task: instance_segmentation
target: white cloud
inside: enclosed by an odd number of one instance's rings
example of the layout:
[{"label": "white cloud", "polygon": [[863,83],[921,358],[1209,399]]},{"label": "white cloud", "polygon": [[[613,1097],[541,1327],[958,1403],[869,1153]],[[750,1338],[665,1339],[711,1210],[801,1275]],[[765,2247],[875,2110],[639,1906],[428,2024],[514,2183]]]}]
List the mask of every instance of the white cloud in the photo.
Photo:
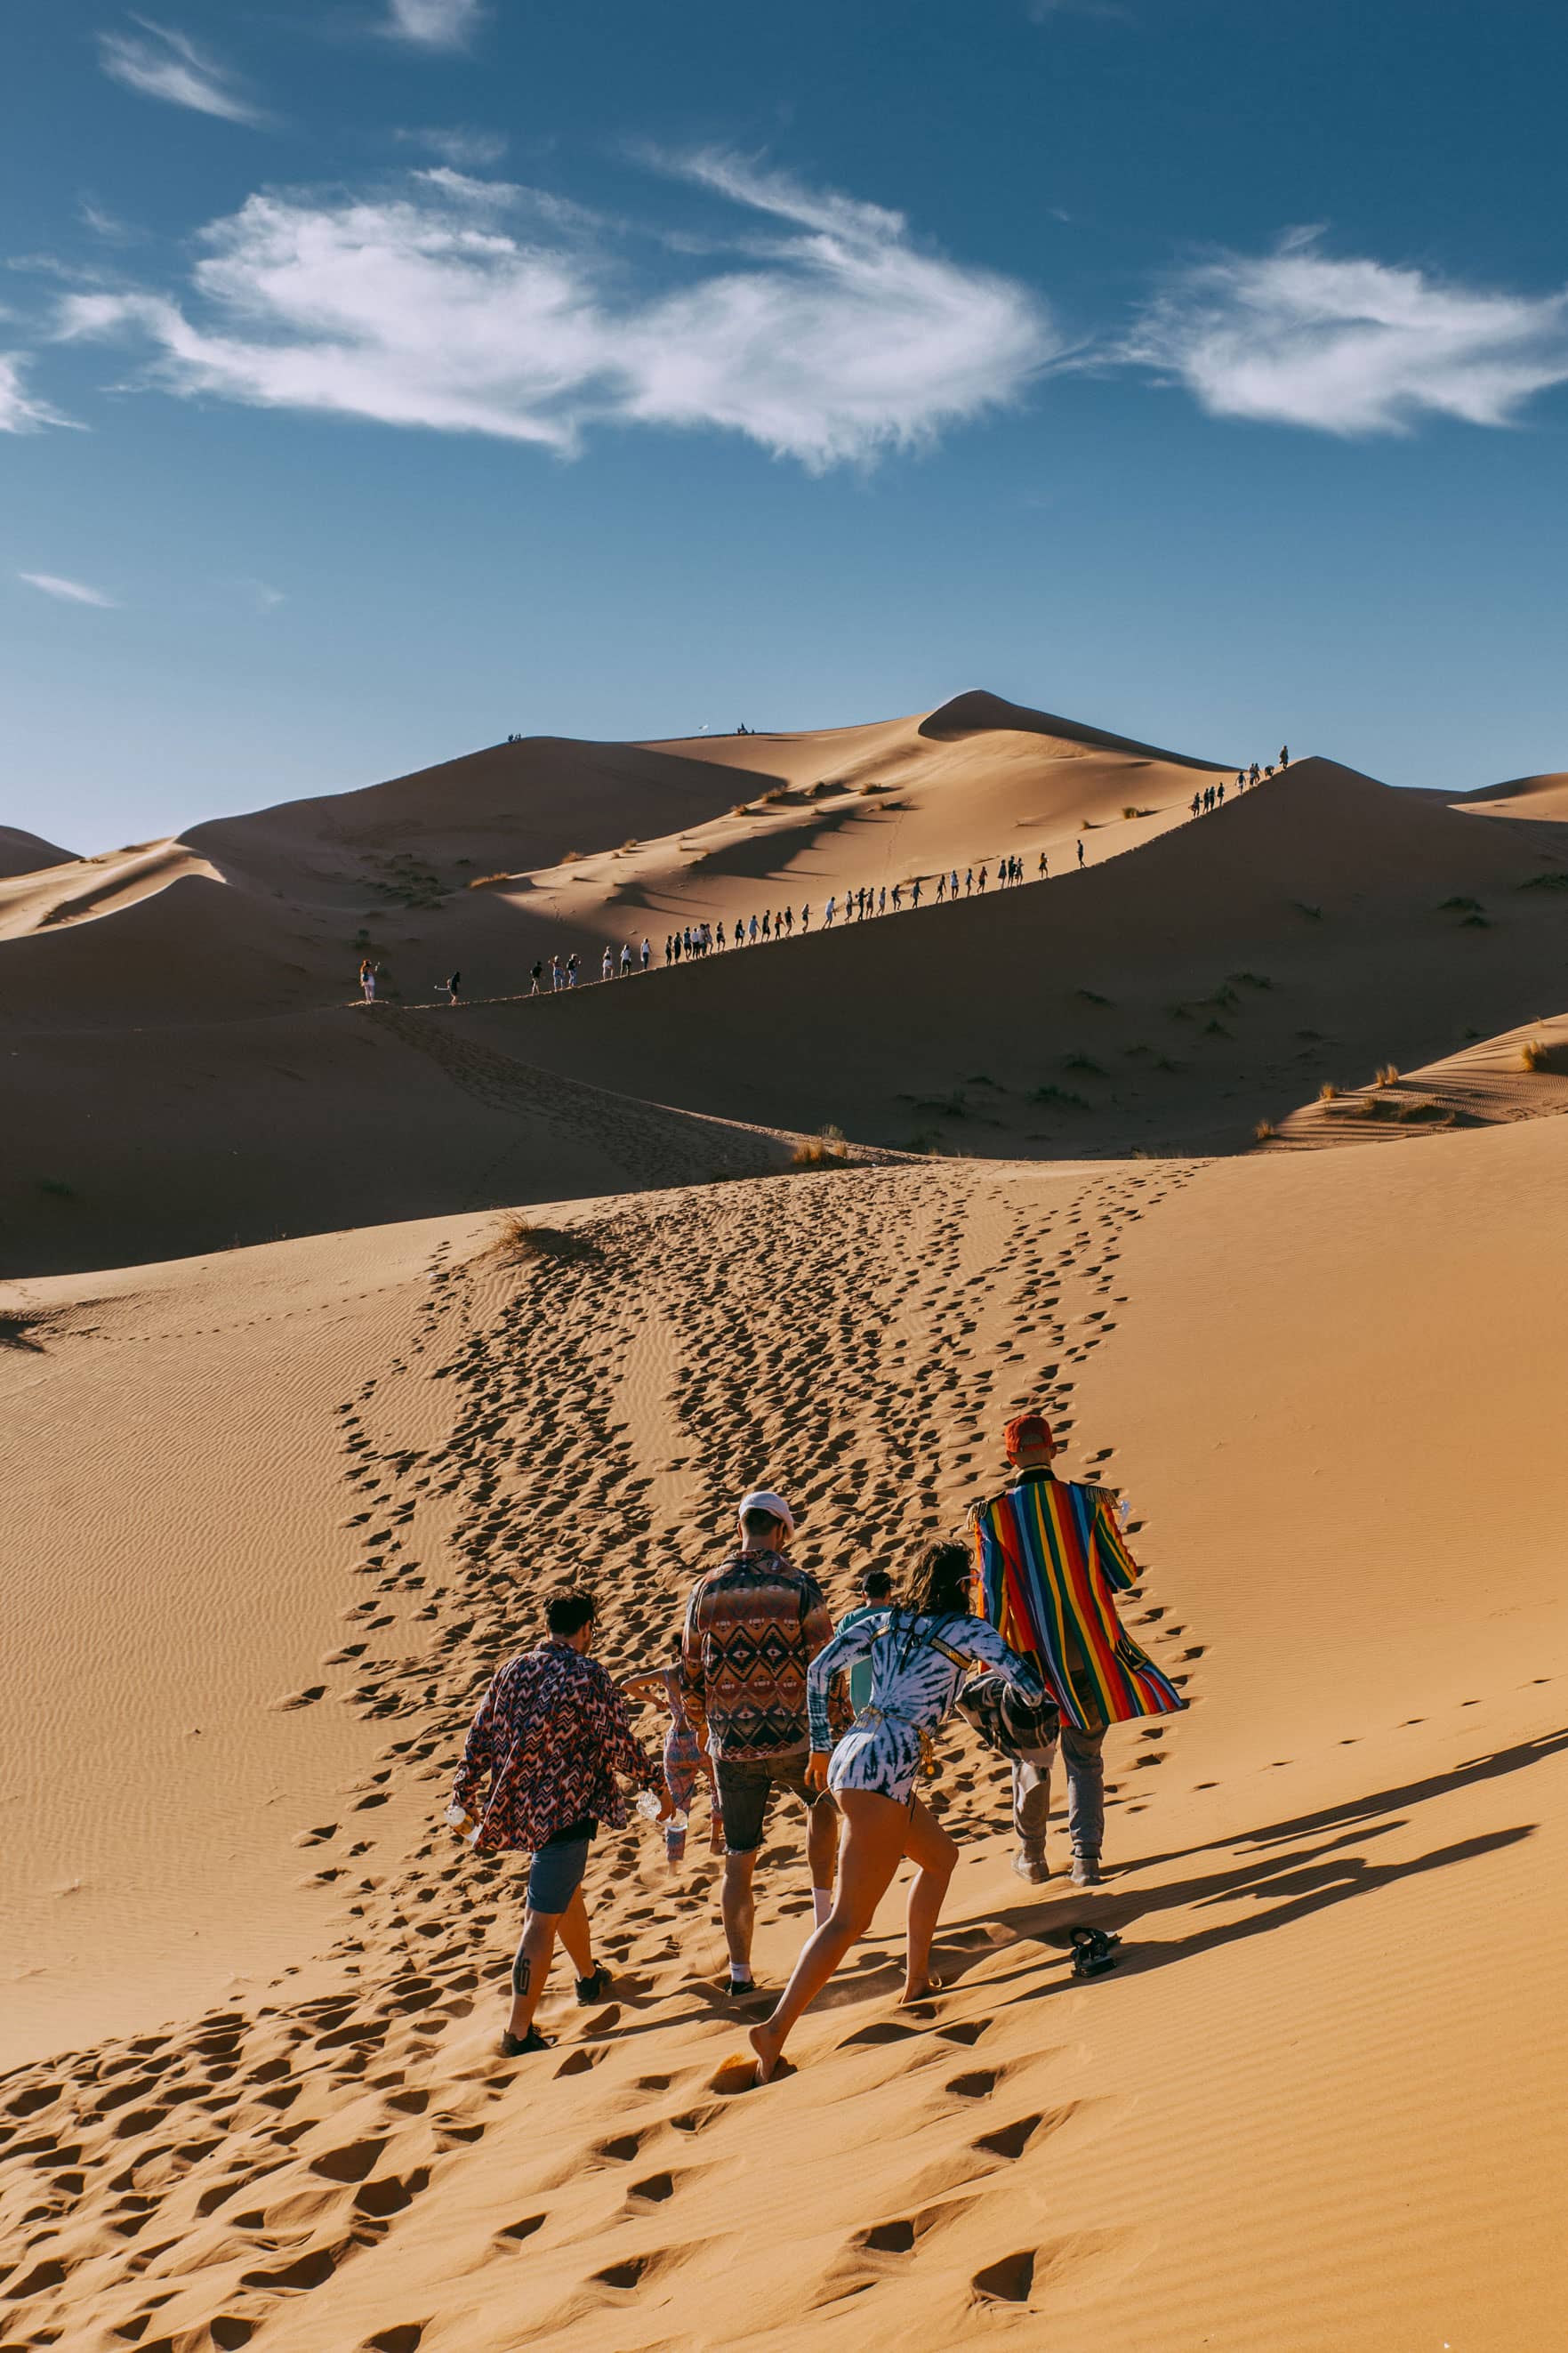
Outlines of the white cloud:
[{"label": "white cloud", "polygon": [[388,16],[384,29],[393,37],[429,47],[459,48],[465,46],[480,23],[483,11],[480,0],[388,0]]},{"label": "white cloud", "polygon": [[47,403],[26,393],[22,377],[30,362],[23,353],[0,353],[0,432],[22,433],[51,426],[65,426],[73,422]]},{"label": "white cloud", "polygon": [[116,601],[90,586],[54,575],[22,571],[17,574],[18,578],[54,599],[105,609],[116,609]]},{"label": "white cloud", "polygon": [[134,33],[104,33],[100,35],[100,58],[103,72],[140,93],[229,121],[255,125],[266,120],[263,112],[245,97],[233,73],[182,33],[135,16],[132,20],[140,29]]},{"label": "white cloud", "polygon": [[498,132],[465,126],[401,129],[395,134],[399,142],[423,147],[457,170],[476,171],[492,168],[500,163],[508,149],[507,136]]},{"label": "white cloud", "polygon": [[285,593],[257,578],[245,584],[257,611],[263,614],[270,613],[289,600]]},{"label": "white cloud", "polygon": [[927,440],[942,428],[1012,399],[1061,349],[1043,304],[1017,282],[952,262],[916,245],[901,216],[713,155],[665,165],[752,217],[743,239],[731,232],[720,267],[648,240],[658,280],[634,285],[621,235],[562,200],[439,169],[416,175],[407,193],[353,200],[259,195],[205,231],[190,306],[154,293],[77,295],[62,303],[61,332],[76,338],[140,332],[159,347],[153,377],[174,392],[539,443],[569,453],[595,422],[731,429],[815,469]]},{"label": "white cloud", "polygon": [[1260,258],[1226,254],[1187,270],[1145,311],[1120,354],[1180,380],[1209,414],[1295,424],[1346,436],[1408,430],[1426,413],[1490,426],[1508,425],[1531,396],[1568,378],[1568,293],[1529,297],[1468,287],[1431,277],[1419,269],[1324,256],[1315,232],[1300,231]]}]

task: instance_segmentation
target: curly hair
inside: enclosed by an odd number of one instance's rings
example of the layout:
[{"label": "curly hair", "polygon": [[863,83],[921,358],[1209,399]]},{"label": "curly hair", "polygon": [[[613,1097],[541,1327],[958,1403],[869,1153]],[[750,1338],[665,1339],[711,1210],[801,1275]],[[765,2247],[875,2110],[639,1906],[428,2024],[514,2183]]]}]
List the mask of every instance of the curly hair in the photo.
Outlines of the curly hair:
[{"label": "curly hair", "polygon": [[938,1615],[947,1612],[968,1614],[971,1556],[965,1545],[950,1540],[929,1544],[918,1553],[908,1577],[908,1605],[921,1615]]}]

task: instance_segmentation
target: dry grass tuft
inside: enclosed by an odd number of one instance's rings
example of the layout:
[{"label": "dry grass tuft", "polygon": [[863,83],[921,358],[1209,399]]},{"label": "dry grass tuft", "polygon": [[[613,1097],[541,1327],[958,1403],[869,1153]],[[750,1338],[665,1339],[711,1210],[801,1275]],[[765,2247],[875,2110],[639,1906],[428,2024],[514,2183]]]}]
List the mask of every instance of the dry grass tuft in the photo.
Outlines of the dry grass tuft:
[{"label": "dry grass tuft", "polygon": [[847,1166],[849,1157],[842,1130],[829,1124],[813,1136],[802,1139],[792,1154],[792,1165],[798,1168],[817,1168]]},{"label": "dry grass tuft", "polygon": [[600,1253],[595,1242],[583,1233],[535,1224],[522,1211],[505,1212],[499,1226],[494,1247],[497,1254],[517,1260],[571,1261],[596,1258]]},{"label": "dry grass tuft", "polygon": [[1263,1144],[1277,1138],[1279,1131],[1275,1124],[1266,1119],[1258,1122],[1254,1129],[1254,1138],[1257,1143]]},{"label": "dry grass tuft", "polygon": [[498,871],[470,880],[466,886],[468,890],[478,890],[491,885],[509,882],[512,879],[510,873],[505,871]]},{"label": "dry grass tuft", "polygon": [[1521,1050],[1521,1065],[1527,1072],[1549,1072],[1557,1067],[1553,1047],[1546,1041],[1537,1038],[1525,1042]]},{"label": "dry grass tuft", "polygon": [[1320,1086],[1319,1100],[1328,1103],[1338,1099],[1340,1091],[1336,1083],[1331,1081],[1326,1081]]},{"label": "dry grass tuft", "polygon": [[1401,1073],[1399,1067],[1390,1062],[1379,1066],[1376,1071],[1373,1083],[1380,1089],[1393,1086],[1400,1081]]}]

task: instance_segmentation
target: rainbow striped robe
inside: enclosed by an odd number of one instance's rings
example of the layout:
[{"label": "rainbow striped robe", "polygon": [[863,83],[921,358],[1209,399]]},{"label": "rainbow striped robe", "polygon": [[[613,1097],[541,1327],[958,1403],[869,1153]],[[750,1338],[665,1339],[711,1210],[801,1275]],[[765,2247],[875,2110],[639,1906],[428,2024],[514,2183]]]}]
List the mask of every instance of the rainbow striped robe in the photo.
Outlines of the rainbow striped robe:
[{"label": "rainbow striped robe", "polygon": [[1187,1704],[1117,1620],[1114,1596],[1134,1583],[1139,1573],[1123,1540],[1110,1493],[1103,1488],[1058,1480],[1043,1471],[1027,1471],[1008,1490],[973,1507],[976,1607],[1016,1652],[1035,1658],[1064,1718],[1082,1732],[1108,1724],[1180,1711]]}]

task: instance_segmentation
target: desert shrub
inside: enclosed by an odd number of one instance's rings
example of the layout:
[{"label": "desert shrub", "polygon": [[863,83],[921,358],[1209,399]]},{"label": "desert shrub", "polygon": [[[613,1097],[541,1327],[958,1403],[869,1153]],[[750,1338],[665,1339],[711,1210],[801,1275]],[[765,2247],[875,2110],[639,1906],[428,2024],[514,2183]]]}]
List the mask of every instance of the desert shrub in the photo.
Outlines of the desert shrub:
[{"label": "desert shrub", "polygon": [[1554,1050],[1551,1044],[1540,1039],[1534,1039],[1525,1042],[1521,1050],[1521,1064],[1525,1071],[1531,1072],[1550,1071],[1555,1068]]},{"label": "desert shrub", "polygon": [[1216,1018],[1211,1018],[1205,1026],[1205,1035],[1211,1035],[1228,1039],[1233,1038],[1234,1034]]},{"label": "desert shrub", "polygon": [[[746,817],[753,813],[750,803],[743,802],[732,806],[730,811],[731,816],[737,818]],[[687,846],[682,844],[682,849]]]},{"label": "desert shrub", "polygon": [[1078,997],[1083,1001],[1100,1008],[1108,1008],[1112,1004],[1112,1000],[1097,991],[1085,987],[1081,987],[1075,992]]},{"label": "desert shrub", "polygon": [[512,879],[508,872],[500,871],[471,879],[465,887],[470,890],[479,890],[493,884],[508,882]]},{"label": "desert shrub", "polygon": [[1323,910],[1321,904],[1294,901],[1291,903],[1299,913],[1310,920],[1318,921],[1322,919]]},{"label": "desert shrub", "polygon": [[1379,1088],[1386,1088],[1398,1082],[1401,1074],[1399,1067],[1390,1062],[1379,1066],[1376,1071],[1373,1084]]},{"label": "desert shrub", "polygon": [[766,791],[761,797],[763,806],[776,806],[789,801],[790,795],[787,787],[780,786]]},{"label": "desert shrub", "polygon": [[868,782],[861,785],[857,788],[858,797],[869,797],[881,794],[887,789],[884,786],[872,782]]},{"label": "desert shrub", "polygon": [[1479,913],[1482,912],[1481,902],[1472,897],[1461,895],[1454,895],[1438,903],[1437,912],[1470,913]]},{"label": "desert shrub", "polygon": [[1263,990],[1270,989],[1274,985],[1270,977],[1249,970],[1240,970],[1226,976],[1229,982],[1241,984]]},{"label": "desert shrub", "polygon": [[1055,1104],[1060,1107],[1086,1111],[1090,1108],[1088,1101],[1079,1094],[1052,1083],[1046,1083],[1034,1090],[1032,1100],[1039,1103]]},{"label": "desert shrub", "polygon": [[1401,1106],[1397,1115],[1402,1121],[1426,1123],[1451,1123],[1453,1116],[1452,1112],[1434,1099],[1425,1099]]},{"label": "desert shrub", "polygon": [[574,848],[564,852],[560,861],[563,865],[580,861],[584,854],[580,850]]},{"label": "desert shrub", "polygon": [[1490,921],[1483,913],[1470,913],[1462,917],[1460,928],[1490,928]]},{"label": "desert shrub", "polygon": [[847,1166],[848,1159],[846,1138],[838,1126],[829,1124],[814,1135],[803,1138],[796,1145],[792,1155],[792,1165],[799,1168],[815,1168]]},{"label": "desert shrub", "polygon": [[1325,1081],[1321,1086],[1319,1092],[1319,1100],[1325,1103],[1330,1103],[1338,1099],[1341,1091],[1333,1081]]},{"label": "desert shrub", "polygon": [[581,1261],[599,1256],[597,1247],[586,1234],[534,1223],[521,1210],[504,1213],[497,1232],[495,1246],[497,1253],[514,1260],[561,1261]]},{"label": "desert shrub", "polygon": [[1063,1067],[1068,1070],[1100,1077],[1108,1075],[1102,1067],[1091,1058],[1079,1051],[1064,1058]]},{"label": "desert shrub", "polygon": [[1264,1119],[1258,1122],[1254,1129],[1254,1140],[1260,1144],[1275,1139],[1279,1133],[1277,1126],[1270,1121]]},{"label": "desert shrub", "polygon": [[75,1188],[66,1181],[54,1177],[45,1177],[38,1180],[38,1190],[47,1197],[59,1199],[71,1199],[76,1198]]},{"label": "desert shrub", "polygon": [[1540,873],[1520,885],[1521,889],[1561,891],[1568,890],[1568,871],[1560,870]]}]

